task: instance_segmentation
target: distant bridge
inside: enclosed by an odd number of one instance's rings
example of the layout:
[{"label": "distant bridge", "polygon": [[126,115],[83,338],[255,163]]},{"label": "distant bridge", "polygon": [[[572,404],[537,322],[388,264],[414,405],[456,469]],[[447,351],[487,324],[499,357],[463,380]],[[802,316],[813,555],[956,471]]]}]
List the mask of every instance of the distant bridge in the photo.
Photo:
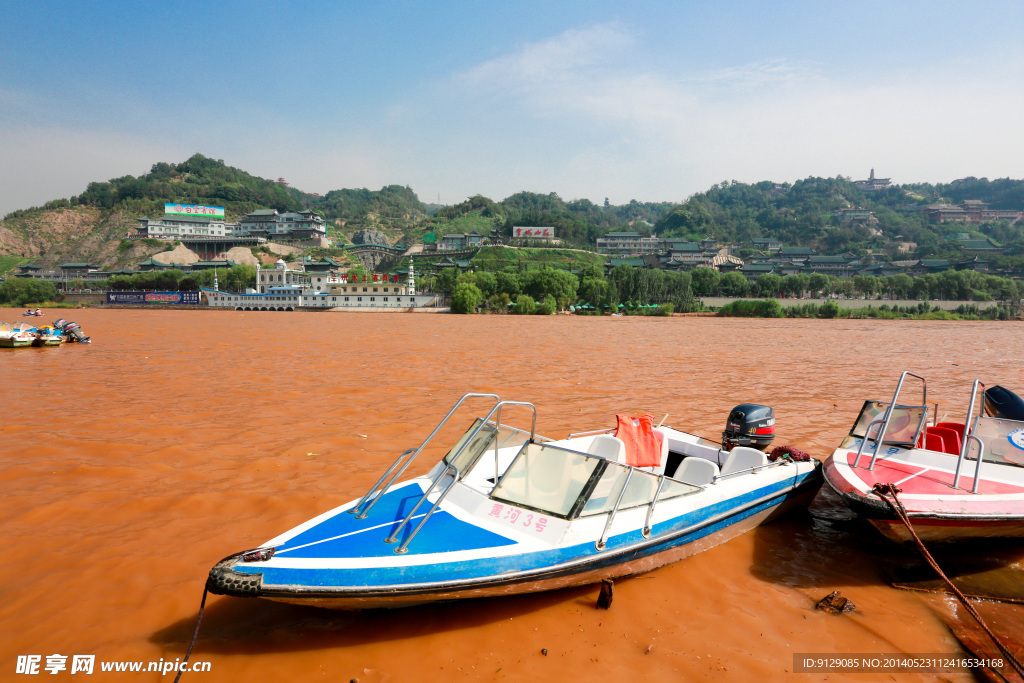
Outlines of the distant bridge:
[{"label": "distant bridge", "polygon": [[377,244],[358,244],[345,247],[346,252],[357,257],[362,265],[369,270],[375,270],[382,266],[387,267],[397,262],[407,251],[406,247],[400,245],[395,247]]}]

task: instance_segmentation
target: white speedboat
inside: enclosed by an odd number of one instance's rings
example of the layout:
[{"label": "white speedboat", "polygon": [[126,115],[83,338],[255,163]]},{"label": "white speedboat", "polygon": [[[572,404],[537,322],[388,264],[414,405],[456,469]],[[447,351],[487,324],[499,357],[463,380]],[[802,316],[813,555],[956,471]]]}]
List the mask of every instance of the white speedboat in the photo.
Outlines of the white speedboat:
[{"label": "white speedboat", "polygon": [[[792,506],[807,504],[821,484],[820,461],[770,460],[763,450],[717,443],[666,427],[654,427],[648,415],[638,421],[620,416],[618,429],[575,434],[556,441],[535,434],[536,410],[530,403],[502,401],[490,394],[466,394],[419,447],[403,453],[364,497],[317,516],[256,549],[229,557],[212,568],[207,586],[214,593],[344,609],[400,606],[441,600],[531,592],[587,584],[648,571],[730,539]],[[487,399],[491,405],[428,473],[399,484],[394,483],[457,411],[469,399]],[[774,432],[774,420],[742,425],[742,411],[733,410],[728,426],[747,434]],[[528,411],[532,418],[528,429],[510,427],[501,419],[511,411]]]},{"label": "white speedboat", "polygon": [[[975,380],[964,421],[930,423],[925,379],[910,372],[903,372],[891,402],[866,401],[848,436],[825,462],[825,479],[846,504],[889,538],[900,543],[912,540],[910,532],[882,496],[892,484],[918,536],[925,541],[956,541],[975,538],[1024,537],[1024,401],[1014,393],[996,385],[983,392],[983,407],[977,402],[981,382]],[[922,393],[920,401],[900,402],[901,389],[908,376],[921,381]]]}]

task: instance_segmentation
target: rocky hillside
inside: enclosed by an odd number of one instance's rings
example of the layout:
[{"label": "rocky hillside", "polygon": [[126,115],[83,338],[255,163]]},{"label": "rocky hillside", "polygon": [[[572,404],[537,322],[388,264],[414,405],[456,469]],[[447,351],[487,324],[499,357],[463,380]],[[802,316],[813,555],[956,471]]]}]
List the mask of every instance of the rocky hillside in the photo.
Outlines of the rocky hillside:
[{"label": "rocky hillside", "polygon": [[[90,262],[106,268],[130,267],[155,254],[172,250],[172,245],[160,241],[124,239],[137,227],[137,217],[162,215],[164,202],[224,206],[227,220],[233,221],[254,210],[272,208],[283,212],[308,208],[320,212],[329,225],[329,234],[343,244],[360,229],[376,229],[387,235],[389,243],[402,242],[409,229],[426,219],[426,209],[409,187],[391,186],[378,190],[336,190],[323,197],[307,194],[272,180],[259,178],[215,160],[197,154],[180,164],[156,163],[148,174],[91,183],[80,196],[49,201],[45,206],[15,211],[0,221],[0,269],[28,260],[44,267],[71,262]],[[312,256],[321,257],[324,250],[313,250]],[[287,249],[278,249],[275,254],[288,254]],[[338,258],[341,253],[326,254]]]},{"label": "rocky hillside", "polygon": [[19,256],[45,267],[71,262],[85,262],[114,267],[137,263],[156,253],[167,250],[170,245],[150,240],[125,240],[137,225],[135,218],[122,212],[105,212],[95,207],[79,206],[71,208],[32,211],[0,221],[0,255]]}]

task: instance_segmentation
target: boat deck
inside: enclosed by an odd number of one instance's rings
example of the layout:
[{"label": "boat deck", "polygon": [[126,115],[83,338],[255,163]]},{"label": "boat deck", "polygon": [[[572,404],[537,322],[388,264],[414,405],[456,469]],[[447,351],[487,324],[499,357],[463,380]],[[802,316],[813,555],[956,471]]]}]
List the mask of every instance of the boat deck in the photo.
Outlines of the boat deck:
[{"label": "boat deck", "polygon": [[[851,471],[869,490],[877,483],[894,483],[907,495],[947,495],[953,488],[955,458],[947,464],[951,467],[931,466],[893,458],[878,458],[874,470],[865,469],[870,457],[866,454],[861,455],[861,467],[853,468],[857,455],[856,451],[849,451],[845,460]],[[1022,471],[1018,468],[983,462],[978,494],[989,495],[1024,494],[1024,481],[1013,482],[1006,479],[1020,479]],[[959,488],[969,490],[973,484],[976,461],[967,461],[961,473]],[[992,475],[998,475],[1000,479],[994,479]]]}]

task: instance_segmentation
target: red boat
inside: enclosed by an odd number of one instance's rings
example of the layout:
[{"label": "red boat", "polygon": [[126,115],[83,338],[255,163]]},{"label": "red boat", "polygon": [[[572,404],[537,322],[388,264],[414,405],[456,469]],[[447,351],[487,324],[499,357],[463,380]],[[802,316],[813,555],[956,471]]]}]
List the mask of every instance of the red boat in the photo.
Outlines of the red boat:
[{"label": "red boat", "polygon": [[[900,543],[912,540],[910,533],[876,489],[876,485],[894,485],[917,535],[924,541],[950,541],[994,537],[1024,537],[1024,399],[998,385],[984,390],[979,403],[980,381],[975,380],[964,421],[930,424],[925,378],[905,370],[890,402],[866,401],[849,435],[825,462],[824,479],[846,504],[889,538]],[[921,403],[900,403],[900,395],[907,377],[921,381]]]}]

